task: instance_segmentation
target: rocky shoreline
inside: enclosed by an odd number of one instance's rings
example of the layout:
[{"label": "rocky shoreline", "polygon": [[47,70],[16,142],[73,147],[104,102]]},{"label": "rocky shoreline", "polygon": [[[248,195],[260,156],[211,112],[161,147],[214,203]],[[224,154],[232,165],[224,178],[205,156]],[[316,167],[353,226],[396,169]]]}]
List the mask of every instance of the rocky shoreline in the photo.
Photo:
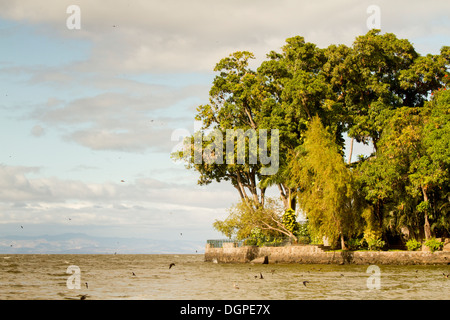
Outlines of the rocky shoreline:
[{"label": "rocky shoreline", "polygon": [[450,265],[450,249],[446,246],[443,251],[437,251],[433,252],[425,251],[336,251],[328,250],[320,245],[292,245],[280,247],[267,247],[247,246],[237,247],[235,243],[224,243],[221,248],[214,248],[207,244],[205,250],[205,262],[232,263],[289,263],[312,264],[356,264],[403,265]]}]

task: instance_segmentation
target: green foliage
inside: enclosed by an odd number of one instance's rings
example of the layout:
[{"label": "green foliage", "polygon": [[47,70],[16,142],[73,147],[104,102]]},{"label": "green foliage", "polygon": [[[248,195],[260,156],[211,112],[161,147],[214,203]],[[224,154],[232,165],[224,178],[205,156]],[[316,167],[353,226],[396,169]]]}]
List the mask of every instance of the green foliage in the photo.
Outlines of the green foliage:
[{"label": "green foliage", "polygon": [[359,238],[352,238],[347,241],[347,245],[349,250],[357,250],[362,248],[364,243],[364,240]]},{"label": "green foliage", "polygon": [[410,251],[415,251],[419,250],[422,246],[421,242],[420,242],[415,239],[411,239],[406,242],[407,249]]},{"label": "green foliage", "polygon": [[257,206],[253,204],[249,204],[245,201],[242,201],[233,206],[229,211],[229,215],[224,221],[217,220],[213,223],[213,227],[218,231],[230,238],[234,237],[239,240],[250,238],[256,240],[257,244],[270,238],[278,238],[282,236],[289,237],[296,241],[295,235],[283,224],[283,210],[280,202],[268,197],[265,207]]},{"label": "green foliage", "polygon": [[439,241],[435,238],[431,238],[424,243],[430,250],[432,252],[440,250],[442,250],[444,243],[440,241]]},{"label": "green foliage", "polygon": [[[189,158],[183,158],[183,152],[174,153],[171,157],[185,161],[187,168],[195,170],[199,175],[198,184],[205,185],[214,181],[231,183],[240,195],[241,202],[231,209],[228,219],[214,222],[215,228],[230,237],[234,235],[241,239],[251,237],[252,230],[261,229],[261,237],[273,239],[282,235],[305,241],[319,241],[325,235],[333,244],[339,238],[346,238],[349,248],[358,247],[358,239],[364,236],[361,244],[375,250],[384,246],[383,239],[388,240],[387,235],[400,235],[406,229],[415,237],[448,236],[450,232],[450,93],[450,46],[443,46],[439,54],[420,56],[408,39],[400,39],[391,33],[382,34],[379,29],[357,37],[351,46],[336,45],[320,48],[299,36],[288,38],[280,52],[271,51],[255,71],[248,67],[254,56],[250,51],[238,51],[220,60],[215,67],[216,75],[209,93],[209,103],[197,107],[196,119],[202,121],[201,132],[211,138],[201,142],[202,149],[221,144],[212,137],[215,129],[225,137],[226,129],[280,129],[279,171],[273,176],[261,175],[262,164],[195,163],[193,156],[195,152],[195,134],[190,137]],[[343,160],[345,132],[356,141],[375,145],[373,154],[347,166]],[[303,229],[295,220],[296,202],[308,217],[308,229]],[[280,190],[281,206],[265,198],[266,189],[273,186]]]},{"label": "green foliage", "polygon": [[366,230],[364,233],[363,242],[363,246],[367,245],[368,249],[372,251],[380,250],[384,247],[386,243],[381,238],[381,232],[377,231],[370,230]]},{"label": "green foliage", "polygon": [[282,222],[286,229],[293,233],[294,234],[298,231],[299,227],[299,223],[296,221],[297,217],[297,216],[294,210],[290,209],[289,209],[285,211],[282,218]]},{"label": "green foliage", "polygon": [[339,153],[339,149],[332,136],[323,126],[320,119],[316,117],[312,121],[306,134],[302,152],[293,157],[290,164],[291,170],[291,179],[298,184],[298,195],[300,208],[305,212],[309,222],[309,229],[312,236],[317,237],[326,236],[332,243],[340,236],[348,236],[357,232],[358,215],[352,204],[354,192],[352,175],[346,166],[342,157]]},{"label": "green foliage", "polygon": [[298,238],[297,242],[301,244],[307,244],[311,243],[311,238],[310,233],[308,229],[308,221],[305,221],[301,223],[298,223],[298,228],[296,232],[295,231],[295,236]]}]

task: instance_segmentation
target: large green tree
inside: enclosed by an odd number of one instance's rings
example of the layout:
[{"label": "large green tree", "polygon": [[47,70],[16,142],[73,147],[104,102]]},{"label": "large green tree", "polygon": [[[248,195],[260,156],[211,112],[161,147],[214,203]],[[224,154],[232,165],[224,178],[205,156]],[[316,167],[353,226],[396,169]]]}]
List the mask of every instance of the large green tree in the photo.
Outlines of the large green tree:
[{"label": "large green tree", "polygon": [[[236,52],[221,60],[214,69],[217,73],[209,93],[209,103],[197,107],[196,119],[202,122],[201,130],[188,138],[187,152],[178,152],[172,156],[179,159],[184,157],[187,167],[200,173],[198,184],[227,181],[235,187],[241,198],[241,203],[256,217],[264,217],[266,189],[272,186],[278,188],[284,211],[300,207],[310,218],[311,230],[317,234],[341,238],[341,242],[363,230],[369,234],[378,234],[407,227],[415,234],[420,227],[428,239],[433,231],[448,232],[450,224],[448,220],[449,203],[448,170],[448,96],[444,89],[449,87],[450,47],[442,47],[440,54],[421,56],[407,39],[400,39],[391,33],[381,34],[380,30],[371,30],[367,34],[357,37],[352,46],[334,45],[322,49],[298,36],[287,39],[280,52],[271,51],[256,71],[249,68],[249,61],[255,57],[248,51]],[[279,166],[274,174],[264,174],[268,164],[248,161],[239,163],[239,142],[233,142],[232,150],[221,152],[229,141],[225,140],[227,130],[240,130],[246,134],[244,155],[247,160],[251,152],[260,155],[261,145],[252,145],[252,130],[259,131],[277,129],[279,133]],[[374,144],[374,154],[346,167],[343,159],[344,149],[344,133],[359,142]],[[323,128],[314,122],[315,129],[311,131],[313,119],[317,117]],[[282,217],[284,212],[278,212],[277,216]]]},{"label": "large green tree", "polygon": [[346,248],[344,238],[359,234],[361,225],[361,215],[356,205],[352,173],[346,165],[333,135],[323,126],[319,117],[315,117],[311,122],[308,130],[305,135],[305,142],[290,163],[291,180],[297,182],[298,190],[299,205],[309,221],[309,227],[314,237],[320,238],[325,236],[333,243],[340,237],[342,249]]},{"label": "large green tree", "polygon": [[449,121],[450,103],[448,91],[444,90],[422,108],[415,108],[403,107],[396,110],[385,124],[385,128],[381,137],[376,155],[360,166],[363,173],[362,178],[365,182],[366,198],[375,203],[384,202],[385,216],[378,215],[380,225],[399,228],[406,226],[416,236],[423,234],[426,240],[432,236],[432,221],[437,230],[443,228],[448,230],[449,223],[448,211],[443,210],[447,202],[448,193],[450,154],[448,153],[450,133]]}]

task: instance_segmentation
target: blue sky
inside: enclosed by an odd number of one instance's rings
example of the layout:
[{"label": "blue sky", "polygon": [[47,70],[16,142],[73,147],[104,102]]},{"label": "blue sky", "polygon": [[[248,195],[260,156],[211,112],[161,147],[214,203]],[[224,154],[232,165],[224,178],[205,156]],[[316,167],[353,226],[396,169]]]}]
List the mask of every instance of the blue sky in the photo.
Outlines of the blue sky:
[{"label": "blue sky", "polygon": [[[214,63],[236,50],[247,50],[256,53],[256,67],[270,50],[278,50],[289,36],[300,35],[322,47],[340,43],[351,44],[355,37],[367,32],[367,6],[377,4],[381,11],[381,30],[410,40],[421,54],[438,53],[441,46],[450,44],[449,4],[443,1],[358,1],[245,1],[108,1],[74,1],[54,0],[42,2],[27,0],[0,1],[0,237],[28,236],[53,235],[76,232],[93,236],[192,241],[201,249],[206,239],[223,237],[212,229],[213,220],[225,218],[229,207],[239,199],[235,190],[225,183],[201,187],[196,185],[196,175],[170,160],[169,154],[177,142],[171,141],[171,134],[179,128],[193,132],[195,107],[208,101],[208,92],[214,76]],[[66,26],[66,7],[76,3],[81,9],[81,29],[69,30]],[[358,146],[353,156],[371,149]],[[0,251],[9,244],[0,240]]]}]

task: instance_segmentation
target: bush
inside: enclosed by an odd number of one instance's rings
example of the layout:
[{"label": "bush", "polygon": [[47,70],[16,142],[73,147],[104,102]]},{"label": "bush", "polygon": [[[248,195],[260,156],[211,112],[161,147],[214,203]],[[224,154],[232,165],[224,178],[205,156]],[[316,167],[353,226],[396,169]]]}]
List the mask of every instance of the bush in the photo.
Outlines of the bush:
[{"label": "bush", "polygon": [[369,239],[367,242],[369,251],[370,250],[375,251],[381,250],[385,245],[385,241],[384,241],[379,238],[375,239]]},{"label": "bush", "polygon": [[416,251],[420,249],[422,245],[420,242],[414,239],[411,239],[406,242],[407,249],[410,251]]},{"label": "bush", "polygon": [[361,242],[361,244],[366,243],[369,250],[381,250],[385,245],[385,241],[381,240],[381,232],[372,230],[366,230],[364,233],[364,238]]},{"label": "bush", "polygon": [[435,239],[436,238],[432,238],[425,242],[425,244],[430,250],[432,252],[440,250],[442,250],[444,243]]},{"label": "bush", "polygon": [[361,244],[363,240],[359,239],[352,239],[354,238],[347,240],[347,246],[349,250],[357,250],[361,248]]},{"label": "bush", "polygon": [[247,246],[256,246],[258,241],[257,239],[247,239],[244,241],[244,245]]},{"label": "bush", "polygon": [[299,244],[310,244],[311,242],[311,240],[309,236],[304,236],[300,235],[302,236],[297,236],[298,245]]}]

